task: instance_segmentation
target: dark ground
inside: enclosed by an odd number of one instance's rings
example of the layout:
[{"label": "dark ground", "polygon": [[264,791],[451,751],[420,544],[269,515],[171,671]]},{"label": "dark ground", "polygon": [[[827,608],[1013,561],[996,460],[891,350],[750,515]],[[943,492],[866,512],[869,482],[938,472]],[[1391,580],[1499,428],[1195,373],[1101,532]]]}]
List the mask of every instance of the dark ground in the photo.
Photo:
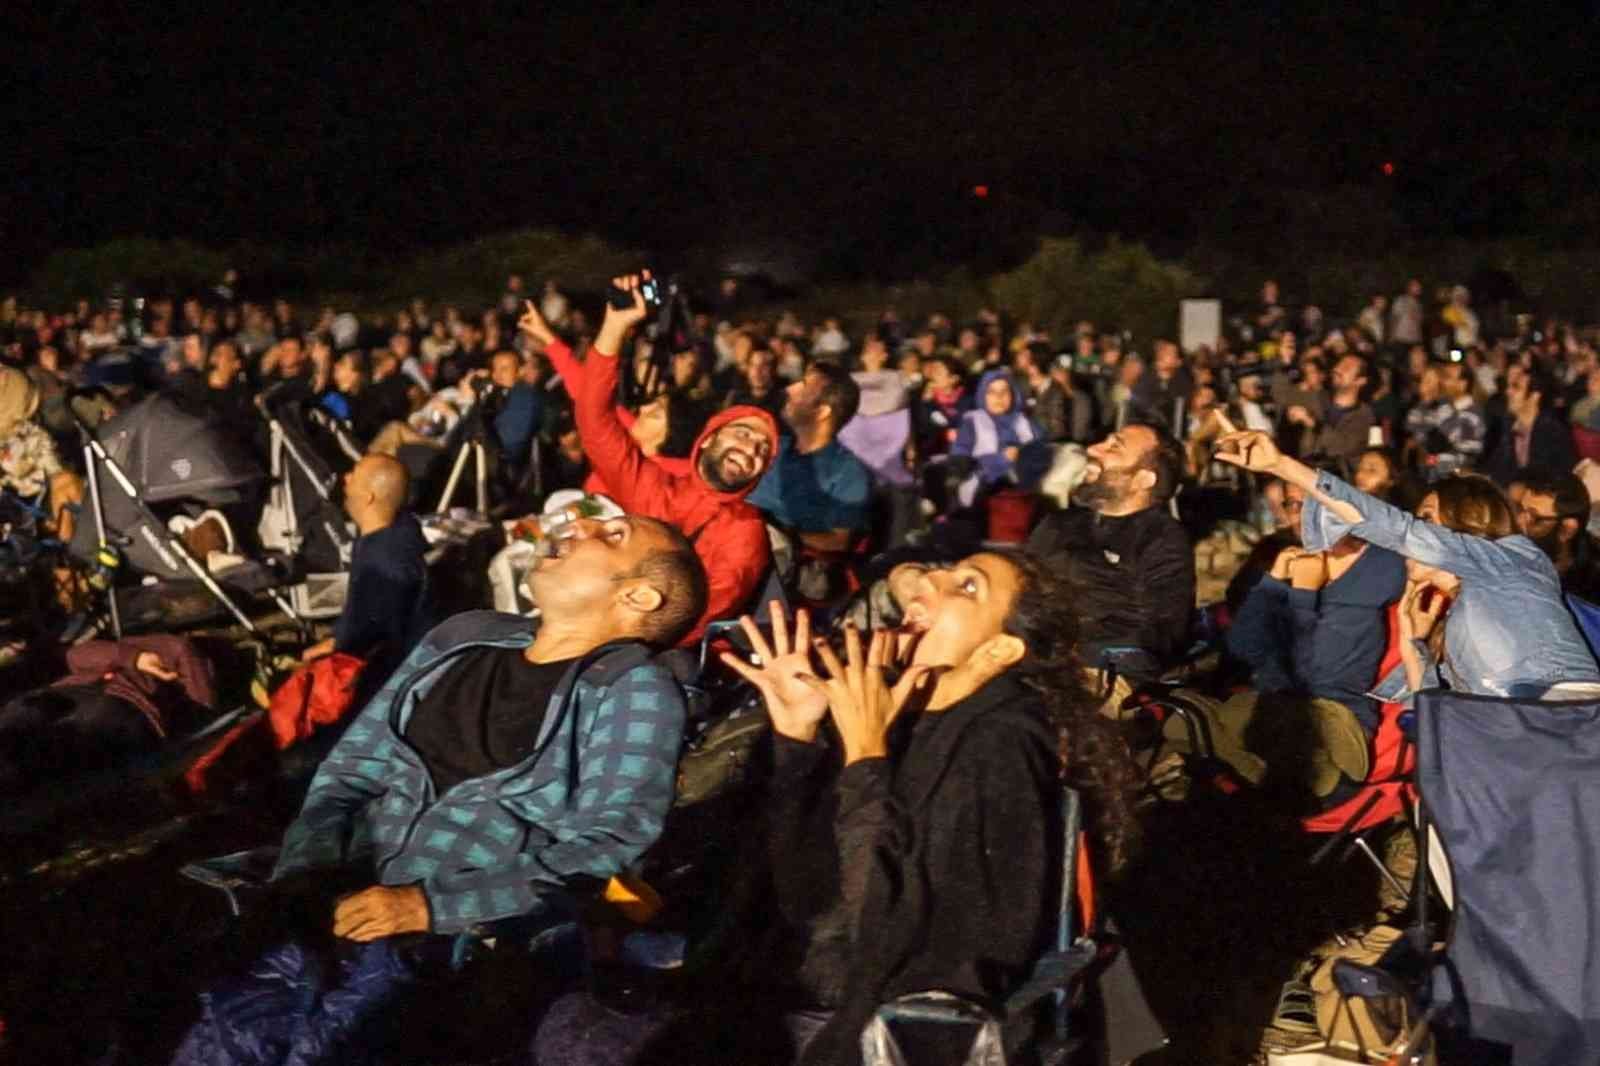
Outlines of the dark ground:
[{"label": "dark ground", "polygon": [[[163,1063],[197,1011],[196,994],[229,957],[224,948],[225,904],[220,892],[178,878],[183,863],[274,840],[283,817],[249,809],[185,815],[157,781],[88,799],[61,826],[6,840],[0,866],[0,935],[7,961],[0,976],[0,1016],[5,1022],[2,1061],[22,1063]],[[1198,800],[1157,809],[1149,816],[1142,860],[1124,888],[1123,920],[1132,958],[1156,1013],[1171,1029],[1173,1045],[1150,1062],[1238,1066],[1253,1061],[1280,989],[1298,961],[1336,930],[1354,926],[1375,910],[1376,880],[1354,862],[1314,873],[1304,861],[1316,844],[1265,811],[1263,802],[1246,796]],[[103,1058],[114,1047],[122,1058]]]}]

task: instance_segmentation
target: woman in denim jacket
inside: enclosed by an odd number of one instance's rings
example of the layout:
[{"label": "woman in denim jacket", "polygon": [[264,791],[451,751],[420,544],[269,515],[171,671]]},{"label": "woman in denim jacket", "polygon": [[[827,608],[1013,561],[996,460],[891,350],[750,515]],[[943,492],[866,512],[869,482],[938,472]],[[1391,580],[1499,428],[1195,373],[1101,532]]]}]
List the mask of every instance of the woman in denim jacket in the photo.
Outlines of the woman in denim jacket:
[{"label": "woman in denim jacket", "polygon": [[[1474,484],[1442,490],[1466,506],[1430,491],[1414,516],[1370,496],[1337,478],[1282,455],[1267,434],[1249,431],[1229,433],[1220,440],[1218,458],[1245,469],[1274,476],[1304,489],[1308,496],[1302,519],[1302,541],[1309,551],[1323,550],[1348,533],[1406,558],[1408,585],[1400,610],[1402,663],[1379,683],[1376,698],[1408,703],[1415,692],[1445,683],[1454,691],[1499,697],[1542,698],[1562,684],[1560,695],[1590,697],[1600,690],[1600,670],[1565,606],[1556,569],[1533,540],[1513,532],[1509,507],[1497,491],[1487,500]],[[1451,601],[1442,639],[1428,639],[1443,612],[1447,596]],[[1461,521],[1463,510],[1481,512],[1475,520]],[[1449,529],[1441,520],[1486,534]]]}]

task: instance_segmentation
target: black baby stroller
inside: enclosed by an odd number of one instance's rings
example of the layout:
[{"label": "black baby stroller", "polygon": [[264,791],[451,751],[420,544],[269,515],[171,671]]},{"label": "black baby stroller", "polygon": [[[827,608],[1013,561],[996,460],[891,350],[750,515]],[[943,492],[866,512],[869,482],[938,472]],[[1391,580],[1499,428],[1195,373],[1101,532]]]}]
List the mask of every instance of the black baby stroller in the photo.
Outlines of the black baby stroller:
[{"label": "black baby stroller", "polygon": [[338,477],[363,455],[342,424],[315,408],[308,408],[292,396],[277,398],[268,393],[257,402],[268,427],[271,486],[256,530],[264,547],[296,559],[299,581],[288,589],[289,600],[301,617],[324,618],[340,614],[348,591],[348,573],[354,538],[334,494]]},{"label": "black baby stroller", "polygon": [[[74,414],[83,438],[91,513],[78,523],[69,549],[73,557],[96,568],[105,581],[111,628],[119,640],[125,626],[176,629],[195,620],[184,613],[194,598],[173,593],[173,587],[187,581],[198,596],[210,596],[250,633],[258,631],[239,603],[256,594],[267,593],[295,623],[301,620],[279,589],[294,582],[287,558],[274,555],[245,560],[213,575],[205,560],[196,558],[167,523],[175,515],[236,506],[248,500],[266,476],[244,445],[172,396],[159,393],[136,404],[93,430]],[[156,579],[133,588],[116,579],[123,575]]]}]

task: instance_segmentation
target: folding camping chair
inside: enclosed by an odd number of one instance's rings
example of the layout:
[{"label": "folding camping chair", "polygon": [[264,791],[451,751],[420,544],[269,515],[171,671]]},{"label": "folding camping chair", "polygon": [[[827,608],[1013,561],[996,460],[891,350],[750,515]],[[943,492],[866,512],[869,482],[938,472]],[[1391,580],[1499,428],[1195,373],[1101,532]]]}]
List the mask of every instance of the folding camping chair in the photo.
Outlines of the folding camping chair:
[{"label": "folding camping chair", "polygon": [[879,1006],[860,1037],[863,1066],[908,1066],[897,1032],[907,1026],[928,1026],[973,1032],[965,1062],[974,1066],[1005,1066],[1004,1026],[1049,1000],[1048,1015],[1036,1057],[1045,1066],[1067,1062],[1082,1045],[1072,1021],[1072,991],[1103,952],[1094,935],[1091,893],[1084,891],[1092,887],[1082,836],[1082,803],[1076,791],[1063,789],[1062,806],[1064,829],[1061,895],[1054,943],[1036,962],[1028,979],[1003,1004],[993,1007],[945,990],[930,989],[906,994]]},{"label": "folding camping chair", "polygon": [[1565,602],[1592,654],[1600,661],[1600,606],[1573,594],[1566,594]]},{"label": "folding camping chair", "polygon": [[[1380,723],[1374,738],[1369,771],[1357,792],[1339,805],[1301,820],[1306,833],[1329,835],[1327,841],[1311,856],[1310,865],[1319,866],[1337,851],[1342,860],[1358,850],[1395,892],[1409,901],[1412,896],[1376,854],[1368,838],[1373,831],[1416,806],[1415,747],[1402,724],[1406,711],[1399,703],[1385,703],[1380,706]],[[1389,645],[1376,673],[1380,680],[1400,662],[1398,635],[1397,603],[1388,609]]]},{"label": "folding camping chair", "polygon": [[[331,618],[341,613],[348,591],[348,569],[355,539],[333,498],[338,476],[331,465],[314,449],[296,412],[275,410],[264,397],[257,397],[256,405],[268,425],[271,487],[257,529],[263,547],[281,552],[298,563],[294,568],[300,580],[287,588],[289,599],[298,615],[307,618]],[[333,424],[323,424],[344,455],[344,437]]]},{"label": "folding camping chair", "polygon": [[[1443,849],[1453,895],[1451,932],[1442,958],[1435,958],[1426,992],[1449,1038],[1465,1056],[1451,1061],[1496,1062],[1495,1053],[1514,1057],[1518,1066],[1539,1066],[1600,1061],[1600,983],[1591,978],[1600,968],[1600,943],[1587,933],[1600,917],[1593,888],[1580,880],[1596,868],[1595,840],[1600,838],[1600,702],[1481,697],[1431,690],[1416,698],[1417,770],[1423,840],[1431,827]],[[1426,934],[1427,893],[1418,893],[1419,927]]]}]

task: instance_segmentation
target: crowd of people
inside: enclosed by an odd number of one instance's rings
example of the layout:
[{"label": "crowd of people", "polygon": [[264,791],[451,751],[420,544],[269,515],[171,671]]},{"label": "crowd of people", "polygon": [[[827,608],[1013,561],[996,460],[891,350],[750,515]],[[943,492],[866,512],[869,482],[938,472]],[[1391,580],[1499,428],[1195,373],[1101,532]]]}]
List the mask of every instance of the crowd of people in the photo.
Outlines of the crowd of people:
[{"label": "crowd of people", "polygon": [[[322,412],[365,453],[344,478],[343,506],[356,528],[350,595],[336,631],[307,658],[338,650],[379,662],[284,838],[272,884],[285,903],[282,944],[251,973],[281,983],[316,970],[323,1009],[248,1021],[211,1012],[178,1051],[181,1063],[354,1061],[376,1008],[406,994],[425,955],[412,947],[558,911],[633,866],[664,833],[691,708],[662,650],[697,644],[715,621],[744,620],[708,666],[759,691],[772,727],[757,846],[765,887],[760,994],[733,1000],[768,1007],[791,1062],[857,1062],[861,1028],[886,998],[935,986],[1002,1003],[1055,935],[1063,779],[1086,797],[1094,873],[1108,887],[1138,855],[1140,789],[1120,697],[1209,651],[1247,715],[1296,723],[1313,754],[1288,773],[1312,809],[1341,803],[1362,783],[1382,711],[1430,688],[1535,699],[1600,697],[1600,670],[1565,597],[1600,601],[1600,365],[1593,337],[1566,322],[1518,318],[1497,334],[1481,322],[1465,287],[1442,287],[1431,304],[1416,278],[1343,318],[1285,304],[1274,281],[1211,343],[1143,342],[1086,321],[1059,337],[992,311],[906,323],[890,309],[851,336],[841,319],[749,312],[733,296],[662,329],[646,273],[613,279],[599,315],[549,281],[535,294],[515,275],[485,309],[413,303],[374,317],[245,298],[234,275],[206,293],[51,310],[0,306],[0,488],[37,510],[43,528],[68,537],[85,503],[73,418],[87,388],[111,411],[164,392],[259,451],[261,396]],[[538,621],[484,611],[454,615],[428,632],[425,542],[414,520],[465,438],[488,447],[492,514],[539,545],[525,585]],[[1225,613],[1198,614],[1194,540],[1223,511],[1263,533],[1230,586]],[[64,713],[35,696],[0,709],[0,786],[24,772]],[[120,676],[143,697],[184,681],[154,645],[124,653]],[[567,489],[607,499],[615,512],[544,514],[545,499]],[[1294,744],[1248,751],[1247,778]],[[1037,1017],[1012,1024],[1024,1042]]]}]

